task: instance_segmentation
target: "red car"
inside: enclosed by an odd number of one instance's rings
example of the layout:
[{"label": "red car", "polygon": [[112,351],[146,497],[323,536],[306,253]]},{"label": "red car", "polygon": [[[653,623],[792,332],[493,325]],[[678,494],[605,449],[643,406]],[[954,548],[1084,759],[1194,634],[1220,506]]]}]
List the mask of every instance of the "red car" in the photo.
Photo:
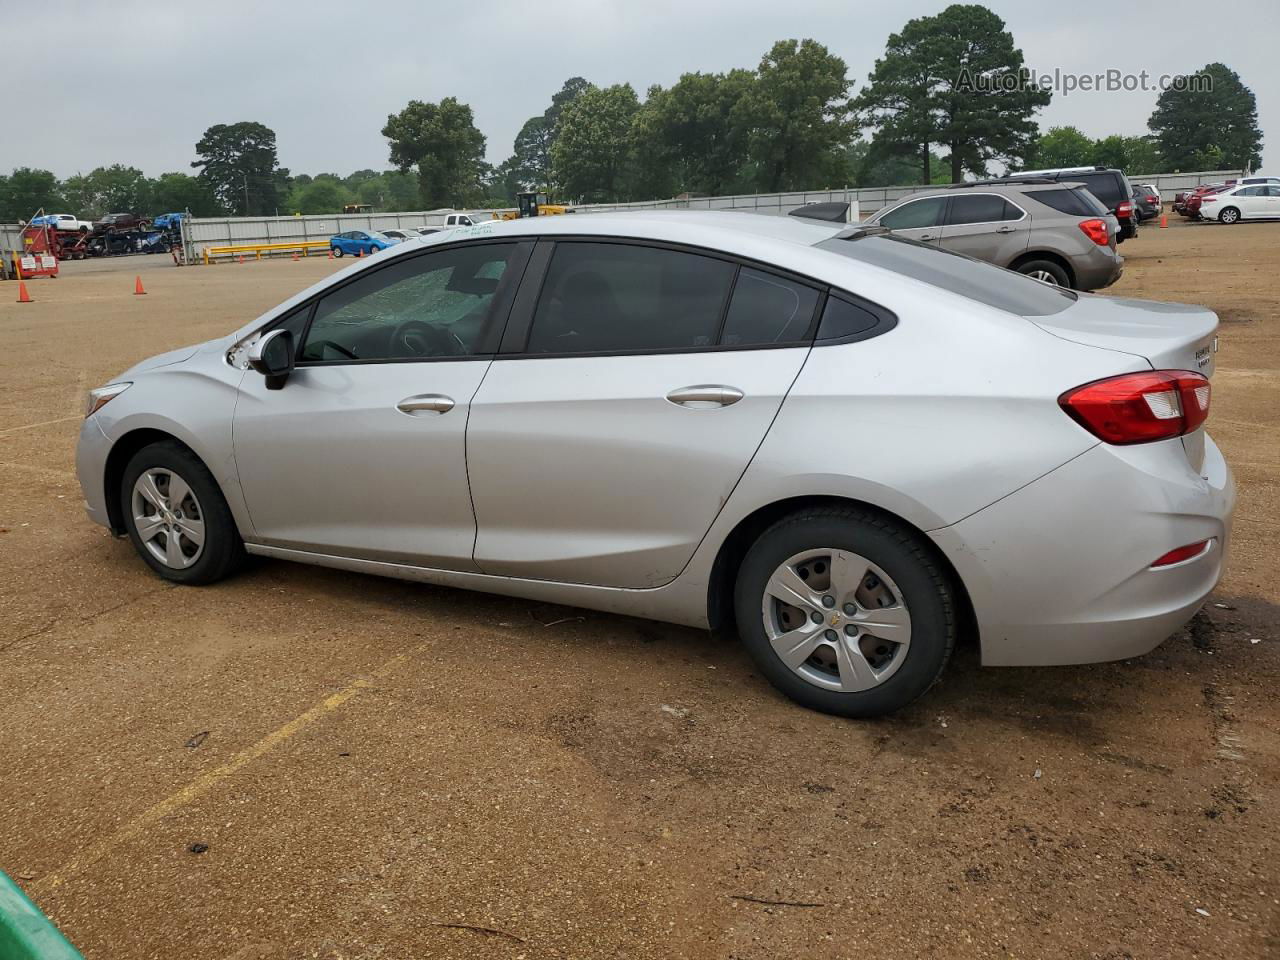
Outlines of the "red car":
[{"label": "red car", "polygon": [[1209,185],[1199,188],[1184,201],[1184,216],[1194,219],[1200,219],[1200,208],[1204,197],[1210,195],[1219,193],[1232,187],[1235,183],[1230,184],[1221,184]]}]

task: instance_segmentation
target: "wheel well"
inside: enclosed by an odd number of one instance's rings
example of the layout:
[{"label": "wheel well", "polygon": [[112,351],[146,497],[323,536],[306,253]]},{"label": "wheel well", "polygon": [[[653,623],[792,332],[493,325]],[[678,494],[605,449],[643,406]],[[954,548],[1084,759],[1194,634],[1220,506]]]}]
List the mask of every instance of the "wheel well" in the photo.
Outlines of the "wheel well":
[{"label": "wheel well", "polygon": [[1010,265],[1010,269],[1016,270],[1026,263],[1035,260],[1043,260],[1051,262],[1063,269],[1068,278],[1069,284],[1074,287],[1076,280],[1074,273],[1068,261],[1058,254],[1050,251],[1028,251],[1016,258]]},{"label": "wheel well", "polygon": [[734,632],[735,623],[733,595],[738,572],[749,548],[763,532],[783,517],[809,508],[838,506],[853,507],[876,513],[914,533],[943,569],[954,589],[959,614],[958,637],[961,641],[967,638],[980,639],[976,618],[966,587],[951,562],[923,531],[901,517],[875,505],[854,499],[830,496],[805,496],[785,499],[765,506],[743,518],[724,540],[713,564],[708,589],[708,618],[711,630],[718,634]]},{"label": "wheel well", "polygon": [[110,528],[117,535],[123,535],[126,531],[119,492],[126,466],[135,453],[152,443],[168,441],[179,445],[196,455],[189,447],[173,435],[157,429],[144,428],[129,432],[120,438],[113,446],[106,460],[103,483]]}]

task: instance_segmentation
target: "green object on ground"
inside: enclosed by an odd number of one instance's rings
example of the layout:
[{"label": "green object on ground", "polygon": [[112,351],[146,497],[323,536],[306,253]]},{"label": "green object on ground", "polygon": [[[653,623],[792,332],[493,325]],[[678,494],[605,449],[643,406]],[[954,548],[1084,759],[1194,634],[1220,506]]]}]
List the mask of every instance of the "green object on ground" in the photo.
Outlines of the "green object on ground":
[{"label": "green object on ground", "polygon": [[7,875],[0,871],[0,960],[84,960],[80,953]]}]

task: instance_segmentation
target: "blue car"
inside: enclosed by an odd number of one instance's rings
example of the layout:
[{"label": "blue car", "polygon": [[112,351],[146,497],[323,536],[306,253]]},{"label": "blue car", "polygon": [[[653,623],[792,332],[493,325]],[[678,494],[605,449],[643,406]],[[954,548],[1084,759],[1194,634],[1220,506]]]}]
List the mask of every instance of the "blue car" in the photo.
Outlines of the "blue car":
[{"label": "blue car", "polygon": [[164,214],[156,217],[152,222],[153,227],[163,230],[176,229],[184,218],[185,214],[180,212]]},{"label": "blue car", "polygon": [[361,254],[368,255],[394,245],[395,241],[379,232],[371,231],[355,230],[332,236],[330,240],[330,245],[333,255],[340,258],[346,254],[357,255]]}]

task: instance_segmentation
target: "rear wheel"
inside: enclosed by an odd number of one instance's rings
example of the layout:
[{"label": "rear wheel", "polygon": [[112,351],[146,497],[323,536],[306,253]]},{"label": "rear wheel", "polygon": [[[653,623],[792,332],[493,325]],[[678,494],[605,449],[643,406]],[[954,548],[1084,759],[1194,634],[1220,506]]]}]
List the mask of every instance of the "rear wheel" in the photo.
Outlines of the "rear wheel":
[{"label": "rear wheel", "polygon": [[1017,269],[1020,273],[1049,284],[1064,287],[1070,287],[1069,278],[1065,270],[1054,262],[1046,260],[1031,260],[1019,265]]},{"label": "rear wheel", "polygon": [[919,697],[938,678],[954,646],[956,632],[953,593],[945,575],[915,534],[877,514],[852,508],[822,508],[789,515],[764,532],[745,556],[735,587],[735,611],[741,638],[757,665],[774,686],[805,707],[848,717],[875,717],[895,711]]},{"label": "rear wheel", "polygon": [[214,582],[233,572],[245,558],[244,547],[225,499],[205,465],[186,448],[174,442],[157,442],[141,449],[127,464],[119,493],[128,535],[138,553],[159,576],[175,582],[194,585]]},{"label": "rear wheel", "polygon": [[1220,211],[1218,219],[1225,224],[1233,224],[1239,221],[1240,217],[1240,212],[1237,208],[1228,206]]}]

